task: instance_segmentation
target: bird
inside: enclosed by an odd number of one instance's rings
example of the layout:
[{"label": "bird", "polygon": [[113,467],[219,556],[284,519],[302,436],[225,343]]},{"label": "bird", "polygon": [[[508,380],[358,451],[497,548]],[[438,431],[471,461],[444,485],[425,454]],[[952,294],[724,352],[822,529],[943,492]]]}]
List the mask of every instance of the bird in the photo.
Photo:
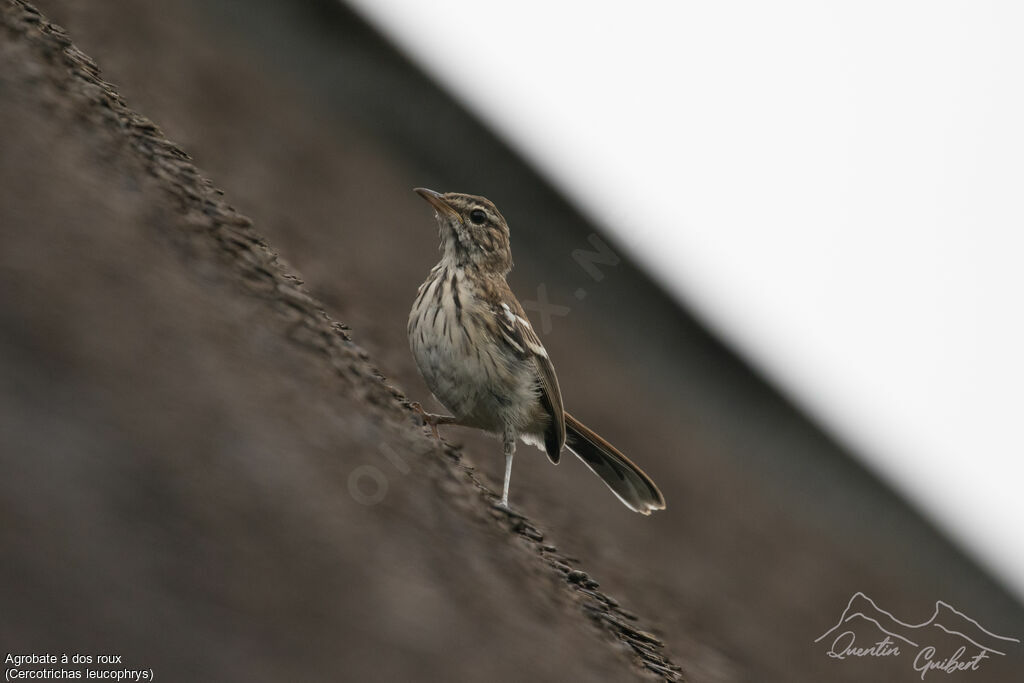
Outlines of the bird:
[{"label": "bird", "polygon": [[567,448],[598,476],[627,508],[644,515],[666,508],[664,497],[650,477],[607,441],[566,411],[553,364],[506,279],[513,266],[509,226],[493,202],[482,196],[452,192],[442,193],[420,187],[413,190],[433,207],[440,238],[441,257],[419,289],[410,312],[407,329],[412,355],[429,390],[450,414],[428,414],[419,403],[412,404],[437,438],[437,425],[454,425],[479,429],[498,436],[504,445],[505,469],[502,496],[497,506],[509,512],[509,486],[517,439],[543,450],[554,465],[559,462],[562,449]]}]

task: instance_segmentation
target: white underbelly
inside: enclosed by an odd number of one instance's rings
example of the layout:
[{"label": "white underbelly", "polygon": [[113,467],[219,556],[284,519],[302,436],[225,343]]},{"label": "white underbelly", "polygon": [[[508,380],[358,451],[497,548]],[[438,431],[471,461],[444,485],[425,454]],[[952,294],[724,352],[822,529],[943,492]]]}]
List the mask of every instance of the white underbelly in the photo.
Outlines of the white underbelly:
[{"label": "white underbelly", "polygon": [[[435,316],[432,311],[413,323],[409,331],[411,349],[424,380],[433,394],[461,423],[500,433],[508,421],[520,432],[536,419],[537,391],[534,369],[527,362],[510,355],[504,348],[483,343],[471,344],[453,313],[441,308]],[[462,315],[476,314],[463,310]]]}]

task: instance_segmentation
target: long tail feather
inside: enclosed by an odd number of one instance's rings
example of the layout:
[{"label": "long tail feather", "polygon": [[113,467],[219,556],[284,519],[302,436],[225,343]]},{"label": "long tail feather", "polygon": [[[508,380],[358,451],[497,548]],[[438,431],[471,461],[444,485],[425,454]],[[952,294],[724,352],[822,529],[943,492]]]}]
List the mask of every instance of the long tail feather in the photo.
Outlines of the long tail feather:
[{"label": "long tail feather", "polygon": [[566,446],[603,480],[616,496],[630,509],[648,516],[651,511],[666,508],[665,499],[650,477],[613,446],[568,413],[565,413],[567,435]]}]

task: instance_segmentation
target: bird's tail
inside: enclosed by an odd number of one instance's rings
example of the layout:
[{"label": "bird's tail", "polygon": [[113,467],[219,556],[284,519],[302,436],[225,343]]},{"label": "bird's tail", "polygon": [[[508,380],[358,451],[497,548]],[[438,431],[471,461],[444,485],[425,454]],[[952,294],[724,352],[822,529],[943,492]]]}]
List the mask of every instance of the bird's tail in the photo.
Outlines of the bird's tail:
[{"label": "bird's tail", "polygon": [[565,413],[567,435],[566,446],[590,468],[594,473],[598,475],[619,499],[632,510],[648,516],[652,510],[660,510],[666,507],[665,500],[655,484],[643,471],[609,443],[569,414]]}]

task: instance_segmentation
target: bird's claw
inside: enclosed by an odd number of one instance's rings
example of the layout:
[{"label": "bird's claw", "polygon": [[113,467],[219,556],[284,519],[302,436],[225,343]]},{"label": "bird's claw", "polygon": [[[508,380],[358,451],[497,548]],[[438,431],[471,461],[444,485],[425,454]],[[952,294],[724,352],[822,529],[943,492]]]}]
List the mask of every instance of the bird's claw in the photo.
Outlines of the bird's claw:
[{"label": "bird's claw", "polygon": [[424,426],[429,426],[435,439],[440,440],[440,437],[437,426],[437,416],[431,414],[425,411],[419,402],[411,402],[409,407],[419,415]]},{"label": "bird's claw", "polygon": [[492,508],[500,511],[510,517],[520,519],[526,519],[526,516],[514,510],[504,501],[499,500],[492,503]]}]

